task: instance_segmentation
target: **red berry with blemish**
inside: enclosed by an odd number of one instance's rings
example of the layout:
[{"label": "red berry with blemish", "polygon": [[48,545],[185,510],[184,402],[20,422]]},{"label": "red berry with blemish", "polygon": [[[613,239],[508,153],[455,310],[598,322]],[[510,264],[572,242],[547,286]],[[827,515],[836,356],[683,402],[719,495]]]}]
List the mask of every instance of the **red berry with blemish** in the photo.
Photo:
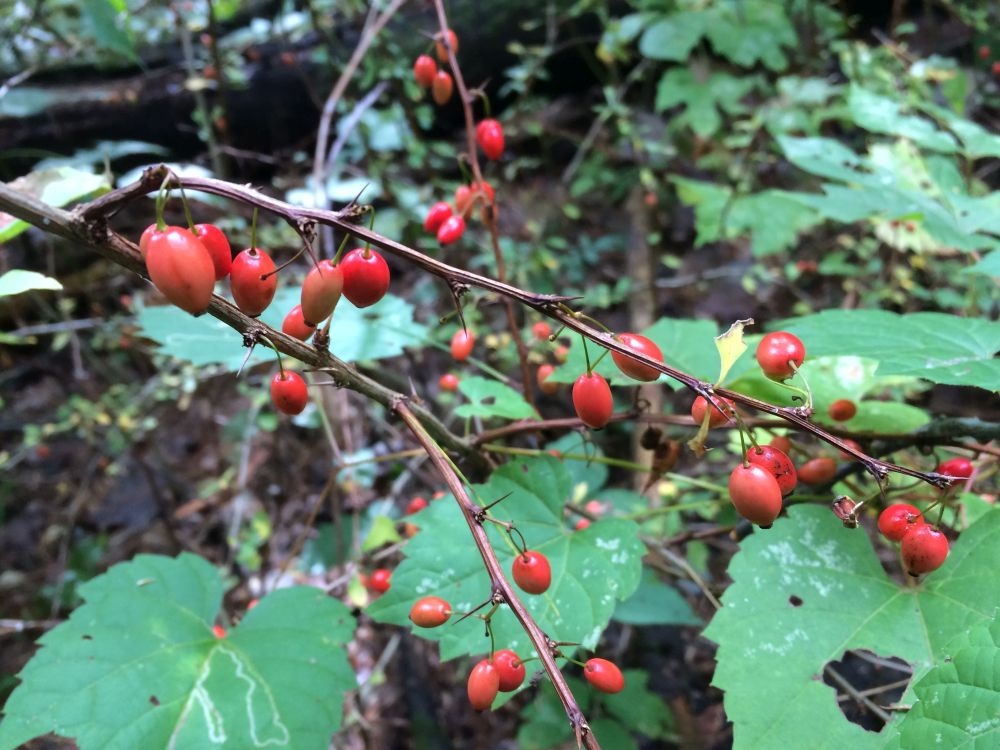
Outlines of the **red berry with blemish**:
[{"label": "red berry with blemish", "polygon": [[741,463],[732,472],[729,479],[729,493],[734,506],[738,513],[751,522],[763,528],[769,528],[782,509],[782,496],[781,489],[774,475],[763,467],[752,463],[745,465]]},{"label": "red berry with blemish", "polygon": [[747,459],[751,464],[755,464],[764,468],[774,476],[779,486],[782,495],[786,496],[793,491],[797,483],[797,473],[793,462],[785,453],[772,445],[761,445],[757,447],[751,447],[747,452]]},{"label": "red berry with blemish", "polygon": [[[611,355],[614,362],[625,375],[640,381],[653,381],[659,378],[660,372],[654,368],[641,362],[635,358],[612,350]],[[656,361],[663,362],[663,355],[658,346],[647,337],[637,334],[625,333],[617,337],[622,344]]]},{"label": "red berry with blemish", "polygon": [[277,286],[277,276],[274,272],[276,267],[270,256],[264,251],[258,248],[248,248],[239,253],[233,261],[230,274],[232,294],[237,305],[244,313],[253,317],[260,315],[268,306],[274,297]]},{"label": "red berry with blemish", "polygon": [[889,506],[882,511],[878,518],[878,528],[884,537],[892,541],[900,542],[913,526],[925,522],[919,509],[910,504],[898,503]]},{"label": "red berry with blemish", "polygon": [[696,425],[700,426],[703,422],[707,411],[709,415],[709,427],[712,428],[727,424],[732,421],[732,416],[735,411],[735,401],[714,395],[714,399],[722,409],[721,411],[713,406],[703,397],[699,395],[695,398],[691,408],[691,415]]},{"label": "red berry with blemish", "polygon": [[515,652],[509,649],[503,649],[495,652],[493,660],[499,676],[499,691],[504,692],[511,692],[517,689],[524,681],[526,674],[526,670],[523,663]]},{"label": "red berry with blemish", "polygon": [[905,568],[910,575],[915,576],[933,571],[941,567],[950,551],[948,541],[944,534],[927,524],[914,524],[905,534],[901,543],[901,554]]},{"label": "red berry with blemish", "polygon": [[489,160],[498,160],[502,155],[504,148],[504,135],[502,126],[496,119],[488,118],[479,122],[476,128],[476,139],[479,146]]},{"label": "red berry with blemish", "polygon": [[451,340],[450,346],[451,354],[456,361],[464,361],[471,355],[475,341],[475,337],[470,329],[461,328],[456,331]]},{"label": "red berry with blemish", "polygon": [[343,275],[343,295],[358,308],[364,308],[373,305],[382,299],[387,292],[390,284],[390,273],[387,263],[380,254],[369,248],[351,250],[344,256],[339,265]]},{"label": "red berry with blemish", "polygon": [[223,232],[213,224],[196,224],[194,228],[197,235],[208,252],[214,266],[216,280],[220,280],[229,275],[232,264],[232,255],[230,243]]},{"label": "red berry with blemish", "polygon": [[584,424],[593,429],[601,429],[608,423],[613,412],[613,401],[610,388],[606,380],[596,372],[581,374],[574,384],[572,390],[572,398],[575,410],[578,416]]},{"label": "red berry with blemish", "polygon": [[531,594],[542,594],[549,588],[551,581],[551,569],[548,559],[543,553],[533,550],[529,550],[516,556],[512,566],[512,575],[516,584],[524,591]]},{"label": "red berry with blemish", "polygon": [[499,673],[494,663],[488,660],[482,660],[471,670],[467,684],[467,694],[470,702],[475,710],[480,711],[490,708],[497,695],[500,685]]},{"label": "red berry with blemish", "polygon": [[295,415],[303,412],[308,400],[308,390],[305,382],[296,372],[287,371],[275,373],[272,379],[270,388],[273,403],[278,410],[286,414]]},{"label": "red berry with blemish", "polygon": [[300,296],[302,313],[305,321],[314,326],[318,325],[332,314],[341,297],[344,287],[344,277],[342,269],[330,260],[321,260],[308,273],[303,283]]},{"label": "red berry with blemish", "polygon": [[767,377],[774,380],[784,380],[792,376],[796,368],[801,367],[805,357],[805,346],[799,338],[788,332],[774,332],[764,336],[757,348],[756,357],[762,370]]},{"label": "red berry with blemish", "polygon": [[624,678],[620,670],[613,662],[599,658],[590,658],[584,666],[584,676],[591,685],[602,692],[612,694],[620,692],[624,687]]},{"label": "red berry with blemish", "polygon": [[300,340],[304,341],[311,337],[315,331],[317,327],[306,322],[303,315],[301,305],[295,305],[287,314],[282,323],[282,332]]}]

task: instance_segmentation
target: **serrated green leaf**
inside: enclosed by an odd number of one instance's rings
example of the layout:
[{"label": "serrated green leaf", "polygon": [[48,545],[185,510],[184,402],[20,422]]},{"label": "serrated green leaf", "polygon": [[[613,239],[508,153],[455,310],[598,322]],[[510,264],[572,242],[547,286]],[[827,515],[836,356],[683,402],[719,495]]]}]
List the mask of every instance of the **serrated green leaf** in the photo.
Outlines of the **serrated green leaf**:
[{"label": "serrated green leaf", "polygon": [[[1000,565],[1000,547],[994,543],[1000,532],[1000,512],[992,511],[961,535],[943,567],[915,586],[902,586],[888,578],[865,533],[845,528],[827,508],[797,504],[768,531],[753,533],[732,560],[729,570],[734,582],[722,597],[723,606],[704,633],[720,646],[713,684],[725,691],[725,710],[735,729],[735,748],[811,747],[864,749],[884,747],[887,734],[868,732],[847,720],[837,706],[832,689],[819,679],[826,663],[840,659],[847,649],[866,649],[883,656],[895,656],[910,662],[917,678],[947,653],[946,646],[956,635],[989,620],[1000,603],[1000,588],[994,586],[991,573]],[[768,675],[766,691],[761,689],[760,675]]]},{"label": "serrated green leaf", "polygon": [[914,690],[917,700],[905,715],[899,727],[901,746],[908,748],[937,747],[981,749],[1000,747],[1000,620],[994,619],[959,636],[947,649],[949,661],[934,668],[915,685]]},{"label": "serrated green leaf", "polygon": [[701,619],[693,612],[688,602],[672,587],[662,582],[648,569],[644,569],[640,584],[632,596],[618,605],[614,614],[614,619],[620,622],[635,625],[696,625],[701,623]]},{"label": "serrated green leaf", "polygon": [[650,59],[659,60],[682,61],[686,60],[705,32],[706,15],[695,11],[681,11],[659,19],[648,26],[640,39],[639,48],[641,54]]},{"label": "serrated green leaf", "polygon": [[683,112],[676,118],[677,122],[689,125],[697,135],[707,137],[716,132],[721,124],[720,109],[730,113],[742,112],[740,100],[754,88],[757,82],[754,77],[737,78],[725,73],[713,73],[703,79],[692,70],[678,67],[667,70],[658,84],[655,107],[658,112],[677,105],[683,105]]},{"label": "serrated green leaf", "polygon": [[110,0],[82,0],[81,6],[84,17],[88,20],[91,31],[98,46],[105,48],[134,60],[136,57],[132,42],[128,34],[118,24],[119,14],[118,10]]},{"label": "serrated green leaf", "polygon": [[924,148],[951,154],[958,149],[958,145],[951,135],[941,131],[928,119],[921,116],[904,114],[902,104],[887,97],[880,96],[857,85],[852,85],[849,90],[847,105],[847,111],[858,126],[873,132],[887,134],[909,139]]},{"label": "serrated green leaf", "polygon": [[731,61],[744,67],[751,67],[760,62],[773,71],[783,71],[787,65],[787,58],[783,48],[793,47],[797,42],[797,35],[781,3],[770,0],[730,0],[717,3],[704,12],[706,16],[706,32],[714,50]]},{"label": "serrated green leaf", "polygon": [[0,297],[13,296],[27,291],[38,290],[62,290],[62,285],[57,280],[37,272],[18,269],[12,269],[0,276]]},{"label": "serrated green leaf", "polygon": [[353,634],[353,621],[346,607],[317,589],[303,587],[281,590],[263,598],[223,640],[214,637],[211,627],[222,600],[223,586],[219,572],[201,558],[186,553],[175,559],[144,554],[79,587],[85,602],[68,620],[39,639],[42,647],[19,675],[21,682],[7,702],[0,730],[0,747],[6,750],[48,732],[74,738],[81,750],[130,750],[137,747],[282,746],[319,749],[328,747],[330,734],[340,726],[343,693],[357,685],[343,648]]},{"label": "serrated green leaf", "polygon": [[[361,361],[383,359],[401,354],[405,347],[420,346],[427,338],[427,328],[413,320],[413,305],[390,293],[373,306],[360,310],[343,299],[335,311],[329,346],[330,352],[346,361]],[[221,321],[206,315],[195,318],[173,306],[146,307],[139,313],[138,322],[144,335],[160,344],[165,354],[190,361],[197,365],[220,363],[234,372],[239,368],[246,354],[241,337]],[[271,305],[261,316],[262,321],[279,330],[285,313],[299,302],[299,290],[290,287],[280,289]],[[274,353],[265,346],[258,346],[250,358],[251,364],[274,359]]]},{"label": "serrated green leaf", "polygon": [[528,419],[538,416],[533,407],[526,401],[521,393],[498,381],[480,377],[460,378],[459,390],[471,403],[461,405],[454,410],[457,415],[463,417],[500,417],[510,419]]},{"label": "serrated green leaf", "polygon": [[[548,456],[511,462],[494,472],[487,484],[475,486],[480,497],[489,502],[510,493],[491,513],[498,518],[515,520],[530,547],[547,555],[553,572],[550,589],[542,596],[523,595],[522,600],[543,630],[558,640],[579,642],[592,649],[614,612],[616,602],[631,595],[639,583],[644,546],[639,542],[637,525],[629,521],[615,519],[599,520],[583,531],[573,532],[565,521],[563,505],[574,490],[573,480],[560,460]],[[418,597],[432,593],[448,600],[455,612],[467,612],[489,597],[489,579],[461,512],[454,501],[433,503],[419,515],[421,530],[405,544],[406,559],[393,571],[392,588],[370,606],[367,613],[377,620],[407,626],[409,609]],[[489,640],[484,640],[481,622],[470,617],[462,622],[428,630],[417,628],[413,631],[422,637],[439,641],[442,660],[489,651]],[[497,646],[511,648],[526,657],[533,652],[523,630],[509,612],[503,609],[492,619]],[[510,571],[515,552],[492,523],[485,525],[492,545],[505,571]]]}]

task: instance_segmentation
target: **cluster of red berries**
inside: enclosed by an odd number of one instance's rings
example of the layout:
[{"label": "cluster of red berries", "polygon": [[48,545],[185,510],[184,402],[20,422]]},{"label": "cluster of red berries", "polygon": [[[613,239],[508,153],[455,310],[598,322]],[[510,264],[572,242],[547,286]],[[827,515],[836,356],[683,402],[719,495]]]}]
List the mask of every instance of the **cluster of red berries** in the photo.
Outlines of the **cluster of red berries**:
[{"label": "cluster of red berries", "polygon": [[[981,59],[985,61],[989,60],[991,56],[991,48],[987,45],[981,45],[978,51],[978,54]],[[1000,77],[1000,60],[994,60],[991,65],[991,72],[996,76]]]},{"label": "cluster of red berries", "polygon": [[[613,401],[609,384],[606,379],[595,371],[589,371],[579,376],[573,385],[572,398],[577,415],[585,425],[594,429],[600,429],[607,425],[613,412]],[[624,375],[639,381],[648,382],[655,381],[661,372],[631,356],[613,350],[610,355],[615,364]],[[639,334],[625,333],[617,336],[618,341],[627,347],[652,359],[663,362],[663,355],[658,346],[648,338]]]},{"label": "cluster of red berries", "polygon": [[[446,104],[451,98],[454,88],[454,84],[451,74],[444,70],[439,70],[436,61],[430,55],[422,54],[415,60],[413,70],[415,80],[420,87],[431,89],[433,100],[440,106]],[[458,50],[458,37],[450,28],[446,33],[447,39],[439,35],[435,42],[435,53],[438,60],[445,64],[449,61],[448,46],[457,56]]]},{"label": "cluster of red berries", "polygon": [[[272,302],[277,288],[277,267],[267,251],[254,246],[244,249],[233,258],[230,244],[224,233],[212,224],[196,224],[193,232],[185,228],[154,223],[143,232],[139,244],[151,280],[170,302],[194,315],[202,314],[209,305],[216,281],[229,276],[233,299],[241,311],[253,317],[259,316]],[[301,290],[301,302],[289,311],[282,324],[282,332],[304,341],[316,331],[318,325],[331,316],[342,295],[358,308],[371,306],[383,298],[390,285],[390,271],[384,258],[368,246],[347,252],[338,264],[328,260],[321,261],[307,274]],[[270,389],[273,403],[282,412],[293,415],[302,412],[309,398],[305,381],[296,373],[281,369],[272,378]]]}]

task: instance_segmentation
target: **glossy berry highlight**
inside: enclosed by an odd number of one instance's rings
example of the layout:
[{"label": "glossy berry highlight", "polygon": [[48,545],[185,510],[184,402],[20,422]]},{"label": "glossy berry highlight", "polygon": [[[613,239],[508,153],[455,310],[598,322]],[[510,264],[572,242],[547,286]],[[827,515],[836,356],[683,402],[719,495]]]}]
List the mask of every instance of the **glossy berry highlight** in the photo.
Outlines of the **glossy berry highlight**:
[{"label": "glossy berry highlight", "polygon": [[480,711],[490,708],[499,691],[500,685],[500,677],[496,667],[490,660],[482,660],[471,670],[467,684],[467,694],[470,702],[475,710]]},{"label": "glossy berry highlight", "polygon": [[782,506],[782,493],[775,476],[764,467],[754,464],[745,465],[741,463],[732,472],[729,479],[729,494],[735,508],[739,514],[751,522],[763,528],[769,528],[780,513]]},{"label": "glossy berry highlight", "polygon": [[230,243],[223,232],[213,224],[196,224],[194,228],[196,234],[208,252],[214,266],[216,280],[221,280],[230,274],[232,263],[232,255]]},{"label": "glossy berry highlight", "polygon": [[433,80],[432,85],[432,99],[441,107],[450,100],[453,92],[453,80],[450,74],[445,71],[438,71]]},{"label": "glossy berry highlight", "polygon": [[541,552],[529,550],[516,556],[512,566],[512,575],[516,584],[524,591],[531,594],[542,594],[549,588],[551,581],[551,568],[547,557]]},{"label": "glossy berry highlight", "polygon": [[391,570],[379,568],[373,571],[369,579],[369,585],[371,589],[379,593],[384,593],[390,589]]},{"label": "glossy berry highlight", "polygon": [[413,68],[414,79],[419,86],[423,88],[428,88],[432,86],[435,77],[438,71],[438,66],[434,59],[428,55],[422,54],[416,58]]},{"label": "glossy berry highlight", "polygon": [[[637,380],[649,382],[658,379],[660,372],[632,357],[613,350],[611,355],[614,362],[625,375]],[[647,337],[637,334],[625,333],[617,337],[622,344],[656,361],[663,362],[663,354],[657,345]]]},{"label": "glossy berry highlight", "polygon": [[504,133],[501,124],[495,119],[490,118],[480,121],[476,128],[476,139],[479,146],[487,158],[494,161],[500,159],[504,149]]},{"label": "glossy berry highlight", "polygon": [[344,256],[339,265],[343,276],[343,294],[355,307],[364,308],[373,305],[382,299],[388,291],[390,283],[390,273],[387,263],[380,254],[369,248],[359,249],[351,251]]},{"label": "glossy berry highlight", "polygon": [[938,473],[957,478],[951,482],[956,485],[971,477],[974,469],[972,462],[968,459],[964,457],[955,457],[941,462],[937,468]]},{"label": "glossy berry highlight", "polygon": [[236,304],[243,312],[252,317],[258,316],[268,307],[274,296],[277,286],[277,276],[274,272],[276,267],[270,256],[264,251],[258,248],[248,248],[239,253],[233,261],[230,273],[231,290]]},{"label": "glossy berry highlight", "polygon": [[409,618],[417,627],[430,628],[438,627],[448,621],[452,613],[450,605],[446,600],[435,596],[426,596],[416,601],[413,605],[409,614]]},{"label": "glossy berry highlight", "polygon": [[215,282],[215,269],[208,252],[200,240],[188,230],[180,227],[167,227],[163,232],[153,231],[147,239],[146,254],[146,265],[150,278],[159,291],[174,305],[194,315],[202,314],[210,304]]},{"label": "glossy berry highlight", "polygon": [[423,227],[426,232],[436,234],[441,226],[453,213],[451,206],[447,202],[439,201],[431,206],[426,215]]},{"label": "glossy berry highlight", "polygon": [[756,357],[762,370],[767,377],[774,380],[784,380],[792,376],[797,368],[801,366],[805,358],[805,346],[799,338],[788,332],[774,332],[764,336],[757,348]]},{"label": "glossy berry highlight", "polygon": [[465,221],[462,216],[457,214],[449,217],[442,222],[437,231],[437,238],[440,245],[446,246],[455,242],[463,235],[465,228]]},{"label": "glossy berry highlight", "polygon": [[620,692],[624,687],[624,678],[620,670],[613,662],[599,658],[591,658],[584,665],[584,676],[593,687],[602,692],[612,694]]},{"label": "glossy berry highlight", "polygon": [[282,324],[282,332],[297,339],[304,341],[311,337],[315,333],[316,327],[306,322],[303,315],[301,305],[295,305],[286,315]]},{"label": "glossy berry highlight", "polygon": [[516,653],[509,649],[503,649],[495,652],[493,661],[499,676],[499,691],[504,692],[511,692],[517,689],[524,681],[526,674],[525,666]]},{"label": "glossy berry highlight", "polygon": [[575,410],[578,416],[584,424],[593,429],[601,429],[607,424],[613,414],[613,401],[610,388],[606,380],[596,372],[581,374],[574,384],[572,390],[572,398]]},{"label": "glossy berry highlight", "polygon": [[303,283],[300,295],[302,313],[305,321],[314,326],[318,325],[332,314],[342,295],[344,286],[344,278],[342,269],[330,260],[320,260],[308,273]]},{"label": "glossy berry highlight", "polygon": [[920,510],[911,504],[898,503],[889,506],[880,513],[877,524],[880,532],[883,536],[892,541],[899,542],[915,525],[925,523]]},{"label": "glossy berry highlight", "polygon": [[450,346],[451,354],[456,361],[464,361],[471,355],[475,342],[475,337],[471,330],[465,329],[460,329],[456,331],[451,340]]},{"label": "glossy berry highlight", "polygon": [[273,403],[278,410],[286,414],[295,415],[303,412],[308,400],[308,390],[305,382],[296,372],[287,371],[275,373],[272,379],[270,389]]}]

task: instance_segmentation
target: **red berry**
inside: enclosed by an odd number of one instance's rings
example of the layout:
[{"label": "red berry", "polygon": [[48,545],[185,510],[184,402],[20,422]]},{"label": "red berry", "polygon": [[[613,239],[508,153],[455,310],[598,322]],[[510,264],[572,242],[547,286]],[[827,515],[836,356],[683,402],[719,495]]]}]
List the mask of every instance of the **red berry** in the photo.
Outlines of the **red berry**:
[{"label": "red berry", "polygon": [[455,210],[463,215],[470,204],[472,195],[472,188],[468,185],[460,185],[456,190],[454,196]]},{"label": "red berry", "polygon": [[739,514],[753,523],[765,528],[769,528],[782,509],[782,498],[781,489],[774,475],[763,467],[752,463],[746,466],[740,463],[732,472],[729,479],[729,493],[734,506]]},{"label": "red berry", "polygon": [[[842,439],[842,442],[846,445],[860,452],[862,451],[861,445],[856,441],[849,439]],[[849,461],[855,460],[855,457],[851,454],[843,450],[838,450],[839,454],[844,460]]]},{"label": "red berry", "polygon": [[477,202],[483,203],[482,216],[483,221],[488,220],[487,207],[493,205],[495,200],[495,192],[487,181],[467,185],[461,185],[455,190],[454,199],[456,212],[465,216],[472,205]]},{"label": "red berry", "polygon": [[555,359],[560,363],[564,363],[568,360],[569,349],[566,345],[561,345],[556,348],[554,355]]},{"label": "red berry", "polygon": [[691,415],[696,425],[700,426],[703,423],[707,409],[709,416],[709,428],[721,426],[732,421],[732,416],[726,416],[733,414],[735,409],[735,404],[732,400],[717,396],[714,397],[716,402],[724,409],[726,413],[721,412],[720,410],[709,404],[705,398],[699,395],[695,398],[691,408]]},{"label": "red berry", "polygon": [[552,330],[550,325],[543,321],[535,323],[532,327],[532,334],[537,340],[546,341],[551,334]]},{"label": "red berry", "polygon": [[417,496],[410,500],[406,507],[405,512],[406,515],[410,515],[415,514],[429,506],[427,500],[421,496]]},{"label": "red berry", "polygon": [[837,465],[835,459],[827,457],[822,457],[818,458],[814,458],[804,463],[798,470],[798,475],[802,482],[811,485],[820,485],[828,483],[832,480],[836,472]]},{"label": "red berry", "polygon": [[304,341],[311,337],[316,330],[315,326],[305,322],[302,311],[301,305],[296,305],[287,314],[282,324],[282,332],[300,340]]},{"label": "red berry", "polygon": [[422,54],[416,58],[413,68],[414,77],[418,85],[424,88],[430,87],[438,70],[437,65],[434,59],[428,55]]},{"label": "red berry", "polygon": [[439,386],[443,391],[452,392],[458,391],[459,383],[459,378],[455,375],[451,373],[446,373],[439,378]]},{"label": "red berry", "polygon": [[900,542],[913,525],[923,523],[923,517],[919,510],[914,505],[899,503],[888,506],[878,516],[878,527],[883,536],[892,541]]},{"label": "red berry", "polygon": [[595,371],[589,374],[585,373],[578,377],[572,388],[572,400],[577,414],[584,424],[594,429],[603,428],[608,422],[613,412],[613,401],[610,388],[606,380]]},{"label": "red berry", "polygon": [[444,105],[450,100],[453,90],[453,81],[451,75],[445,71],[438,71],[433,80],[432,87],[432,96],[435,102],[439,105]]},{"label": "red berry", "polygon": [[417,627],[430,628],[437,627],[443,624],[450,618],[452,611],[449,602],[435,596],[426,596],[415,602],[410,611],[409,618]]},{"label": "red berry", "polygon": [[196,224],[194,228],[197,235],[208,252],[214,266],[216,280],[220,280],[226,277],[230,272],[232,264],[232,256],[230,244],[224,233],[213,224]]},{"label": "red berry", "polygon": [[517,689],[525,679],[526,671],[523,663],[515,652],[509,649],[503,649],[495,652],[493,661],[499,676],[499,691],[504,692],[511,692]]},{"label": "red berry", "polygon": [[989,45],[981,45],[978,51],[979,57],[984,60],[989,59],[991,52]]},{"label": "red berry", "polygon": [[467,686],[467,692],[469,700],[475,710],[480,711],[490,708],[497,695],[500,685],[499,673],[495,665],[490,661],[484,659],[473,668],[469,676]]},{"label": "red berry", "polygon": [[446,492],[442,490],[437,490],[439,491],[434,492],[432,496],[432,500],[437,500],[442,498],[446,496]]},{"label": "red berry", "polygon": [[927,524],[916,524],[909,529],[904,536],[901,543],[901,553],[904,565],[909,574],[915,576],[936,570],[943,564],[949,552],[949,546],[948,541],[944,534]]},{"label": "red berry", "polygon": [[937,468],[938,473],[958,478],[951,483],[956,484],[962,484],[961,480],[969,478],[972,474],[974,469],[972,462],[968,459],[964,457],[955,457],[941,462]]},{"label": "red berry", "polygon": [[322,260],[309,271],[303,283],[300,299],[304,319],[309,323],[315,326],[322,322],[332,314],[340,298],[344,288],[344,277],[342,269],[330,260]]},{"label": "red berry", "polygon": [[1000,61],[994,61],[991,66],[991,72],[996,76],[1000,76]]},{"label": "red berry", "polygon": [[857,407],[855,403],[848,399],[839,399],[830,404],[828,411],[829,416],[836,421],[847,421],[853,418],[857,413]]},{"label": "red berry", "polygon": [[[661,372],[640,362],[634,358],[616,351],[612,351],[611,355],[614,362],[625,375],[641,381],[655,381],[659,376]],[[636,334],[621,334],[617,338],[624,345],[652,359],[663,362],[662,352],[656,344],[646,337]]]},{"label": "red berry", "polygon": [[437,239],[442,246],[448,245],[460,239],[464,232],[465,226],[465,222],[462,216],[456,214],[445,219],[438,229],[437,234]]},{"label": "red berry", "polygon": [[610,661],[598,658],[591,658],[586,663],[584,669],[584,676],[591,685],[602,692],[613,694],[621,691],[624,687],[624,678],[619,668]]},{"label": "red berry", "polygon": [[157,231],[157,225],[155,222],[149,225],[143,232],[140,237],[138,244],[141,254],[145,260],[149,240],[153,233]]},{"label": "red berry", "polygon": [[504,148],[504,134],[501,124],[495,119],[490,118],[481,121],[476,128],[476,139],[478,144],[489,160],[498,160],[502,155]]},{"label": "red berry", "polygon": [[272,400],[278,410],[289,415],[295,415],[301,413],[304,409],[308,400],[308,393],[306,383],[297,373],[287,371],[275,373],[271,382],[271,392]]},{"label": "red berry", "polygon": [[369,585],[371,589],[379,593],[384,593],[390,589],[390,584],[391,572],[387,569],[375,569],[372,573],[369,579]]},{"label": "red berry", "polygon": [[470,356],[474,346],[475,340],[475,336],[471,330],[461,328],[456,331],[451,340],[450,347],[453,358],[457,361],[464,361]]},{"label": "red berry", "polygon": [[548,379],[554,371],[554,367],[549,364],[544,364],[539,366],[536,376],[537,383],[540,390],[547,395],[552,395],[557,392],[559,384],[553,381],[551,383]]},{"label": "red berry", "polygon": [[390,273],[387,263],[380,254],[370,249],[354,249],[346,254],[339,265],[343,275],[343,295],[358,308],[369,307],[382,299],[388,290],[390,282]]},{"label": "red berry", "polygon": [[531,594],[542,594],[549,588],[551,581],[551,570],[549,562],[545,555],[537,551],[529,550],[516,556],[512,566],[512,574],[516,584],[524,591]]},{"label": "red berry", "polygon": [[212,625],[212,631],[214,635],[217,639],[221,639],[226,637],[226,632],[225,628],[219,625]]},{"label": "red berry", "polygon": [[596,516],[602,515],[605,511],[605,505],[599,500],[591,500],[584,504],[584,508],[586,511]]},{"label": "red berry", "polygon": [[767,377],[776,380],[783,380],[794,375],[793,362],[796,369],[801,366],[805,357],[805,347],[799,338],[787,332],[774,332],[764,336],[759,345],[756,354],[758,362],[762,370]]},{"label": "red berry", "polygon": [[787,455],[791,450],[791,443],[790,439],[784,436],[775,436],[769,445]]},{"label": "red berry", "polygon": [[574,528],[575,531],[581,531],[587,528],[591,525],[591,521],[585,518],[581,518],[575,523]]},{"label": "red berry", "polygon": [[187,229],[176,227],[167,227],[164,232],[153,231],[147,240],[146,265],[152,282],[171,303],[194,315],[203,313],[210,303],[215,281],[215,271],[211,258],[201,241]]},{"label": "red berry", "polygon": [[249,611],[256,607],[259,602],[258,598],[254,598],[249,601],[246,610]]},{"label": "red berry", "polygon": [[[442,39],[438,38],[435,43],[435,49],[437,57],[440,61],[445,62],[449,60],[447,49]],[[446,33],[448,44],[457,57],[459,47],[457,36],[451,29],[447,29]]]},{"label": "red berry", "polygon": [[239,253],[233,261],[231,269],[231,288],[234,299],[238,307],[248,315],[255,317],[264,311],[273,299],[277,286],[277,276],[274,272],[276,267],[273,261],[266,252],[258,248],[248,248]]},{"label": "red berry", "polygon": [[426,216],[424,224],[424,230],[429,233],[437,233],[440,227],[453,213],[450,205],[443,201],[439,201],[431,206]]},{"label": "red berry", "polygon": [[797,481],[797,475],[795,467],[792,461],[785,453],[771,445],[764,445],[756,448],[752,447],[747,451],[747,459],[750,463],[763,467],[775,477],[783,496],[790,494],[795,488]]}]

